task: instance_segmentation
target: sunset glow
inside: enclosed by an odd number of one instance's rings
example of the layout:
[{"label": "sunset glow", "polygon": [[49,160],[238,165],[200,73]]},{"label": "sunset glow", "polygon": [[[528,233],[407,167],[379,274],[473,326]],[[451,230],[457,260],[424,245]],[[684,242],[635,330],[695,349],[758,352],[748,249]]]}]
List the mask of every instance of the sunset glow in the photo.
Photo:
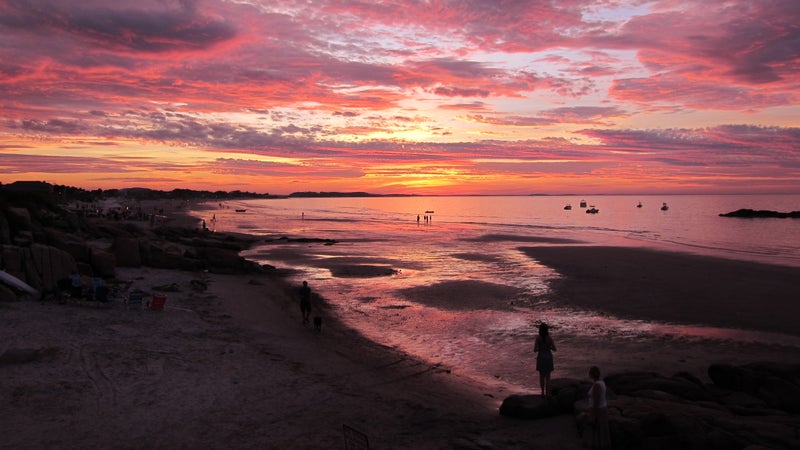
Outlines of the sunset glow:
[{"label": "sunset glow", "polygon": [[241,190],[281,195],[297,191],[362,191],[387,194],[677,193],[799,193],[800,179],[800,3],[796,0],[754,1],[683,0],[541,1],[429,0],[352,1],[164,0],[0,0],[0,183],[31,179],[92,189],[143,187],[159,189]]}]

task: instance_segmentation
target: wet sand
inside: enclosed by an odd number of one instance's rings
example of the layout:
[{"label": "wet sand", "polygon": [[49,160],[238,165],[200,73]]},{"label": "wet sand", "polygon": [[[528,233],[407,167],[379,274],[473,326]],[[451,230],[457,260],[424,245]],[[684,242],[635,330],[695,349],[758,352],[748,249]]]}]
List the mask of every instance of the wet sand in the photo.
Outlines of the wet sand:
[{"label": "wet sand", "polygon": [[526,247],[522,249],[527,255],[560,273],[564,278],[551,280],[551,288],[556,292],[549,296],[554,302],[610,313],[623,318],[646,319],[686,324],[702,324],[800,335],[796,318],[800,316],[800,303],[797,290],[800,277],[800,268],[770,265],[703,256],[665,252],[639,248],[584,246],[555,246],[551,247]]}]

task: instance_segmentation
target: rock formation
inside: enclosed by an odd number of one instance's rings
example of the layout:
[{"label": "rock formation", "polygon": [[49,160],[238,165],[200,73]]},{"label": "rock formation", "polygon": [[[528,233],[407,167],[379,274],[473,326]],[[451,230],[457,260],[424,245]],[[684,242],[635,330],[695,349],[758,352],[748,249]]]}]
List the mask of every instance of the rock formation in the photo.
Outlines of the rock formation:
[{"label": "rock formation", "polygon": [[[114,278],[117,265],[132,267],[144,265],[159,268],[186,270],[206,270],[218,273],[238,273],[263,270],[260,266],[241,257],[239,253],[257,241],[252,237],[161,225],[153,226],[144,217],[126,220],[92,217],[73,213],[57,206],[31,201],[18,205],[0,193],[0,269],[27,283],[45,297],[57,289],[59,282],[76,272],[85,278]],[[0,301],[9,301],[26,294],[0,282]]]},{"label": "rock formation", "polygon": [[[704,383],[694,376],[684,372],[669,377],[649,372],[628,372],[609,375],[605,378],[608,388],[609,422],[614,449],[669,448],[698,449],[800,449],[800,365],[773,363],[753,363],[745,365],[712,364],[707,371],[712,383]],[[505,399],[500,409],[500,415],[522,419],[535,419],[561,414],[574,414],[580,431],[584,412],[588,405],[588,382],[573,380],[554,380],[551,385],[552,397],[542,398],[537,395],[513,395]]]},{"label": "rock formation", "polygon": [[780,212],[768,210],[741,209],[731,212],[718,214],[723,217],[752,218],[800,218],[800,211],[784,212]]}]

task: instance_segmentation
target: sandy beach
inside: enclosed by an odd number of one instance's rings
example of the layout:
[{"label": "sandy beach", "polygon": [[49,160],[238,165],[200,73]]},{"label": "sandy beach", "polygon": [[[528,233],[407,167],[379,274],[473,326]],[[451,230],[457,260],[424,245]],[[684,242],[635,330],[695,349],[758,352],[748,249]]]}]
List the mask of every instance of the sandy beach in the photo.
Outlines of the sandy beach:
[{"label": "sandy beach", "polygon": [[[499,417],[494,400],[468,381],[390,349],[373,344],[327,319],[320,334],[301,324],[299,310],[282,281],[266,276],[211,275],[142,268],[119,270],[118,278],[133,281],[133,287],[153,292],[153,287],[170,286],[164,311],[127,310],[118,299],[109,309],[24,301],[1,307],[3,348],[39,349],[35,361],[0,366],[4,380],[0,394],[6,400],[0,408],[5,448],[344,448],[343,425],[349,426],[367,435],[371,448],[480,448],[481,441],[507,448],[548,448],[573,448],[574,427],[570,416],[532,423]],[[192,279],[208,285],[207,291],[192,290]]]},{"label": "sandy beach", "polygon": [[[354,428],[368,439],[370,448],[460,448],[581,449],[572,415],[534,421],[514,420],[497,414],[503,393],[460,375],[458,369],[433,365],[369,341],[338,323],[333,310],[320,301],[315,304],[325,319],[320,333],[302,323],[294,288],[274,273],[230,275],[137,267],[117,269],[117,279],[132,288],[167,295],[165,310],[127,309],[118,296],[107,309],[31,300],[0,304],[0,354],[22,350],[21,357],[0,363],[0,434],[4,435],[0,448],[297,448],[302,449],[345,448],[343,426]],[[691,323],[700,320],[767,331],[796,332],[792,324],[799,306],[790,299],[798,270],[713,259],[619,248],[565,246],[528,248],[528,255],[557,270],[564,278],[553,279],[553,300],[640,318]],[[691,368],[702,368],[721,355],[714,347],[700,348],[688,342],[685,348],[646,353],[648,367],[670,369],[691,346]],[[774,358],[784,362],[800,362],[800,354],[780,348],[734,345],[728,347],[740,362]],[[648,350],[633,342],[600,354],[607,365],[626,367],[630,355]],[[582,341],[577,336],[560,348],[587,354],[586,366],[594,361],[603,343]],[[196,220],[183,217],[181,225],[196,226]]]}]

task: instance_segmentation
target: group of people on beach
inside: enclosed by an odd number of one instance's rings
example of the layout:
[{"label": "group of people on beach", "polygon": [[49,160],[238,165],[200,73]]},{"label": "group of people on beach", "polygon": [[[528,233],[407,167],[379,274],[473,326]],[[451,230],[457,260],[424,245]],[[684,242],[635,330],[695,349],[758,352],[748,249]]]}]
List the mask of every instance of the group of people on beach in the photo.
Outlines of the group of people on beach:
[{"label": "group of people on beach", "polygon": [[[606,394],[606,386],[601,376],[599,367],[593,365],[589,370],[589,377],[593,381],[588,393],[589,401],[589,407],[583,418],[589,426],[588,432],[585,437],[593,449],[611,449]],[[540,323],[538,333],[534,345],[534,351],[536,355],[536,369],[539,373],[539,377],[542,399],[550,395],[550,378],[554,368],[554,361],[553,354],[556,350],[556,345],[549,331],[549,326],[545,323]]]},{"label": "group of people on beach", "polygon": [[[428,214],[424,215],[424,222],[427,224],[431,222],[432,220],[433,215],[426,215]],[[417,216],[416,220],[418,225],[420,224],[420,215],[417,215]]]}]

